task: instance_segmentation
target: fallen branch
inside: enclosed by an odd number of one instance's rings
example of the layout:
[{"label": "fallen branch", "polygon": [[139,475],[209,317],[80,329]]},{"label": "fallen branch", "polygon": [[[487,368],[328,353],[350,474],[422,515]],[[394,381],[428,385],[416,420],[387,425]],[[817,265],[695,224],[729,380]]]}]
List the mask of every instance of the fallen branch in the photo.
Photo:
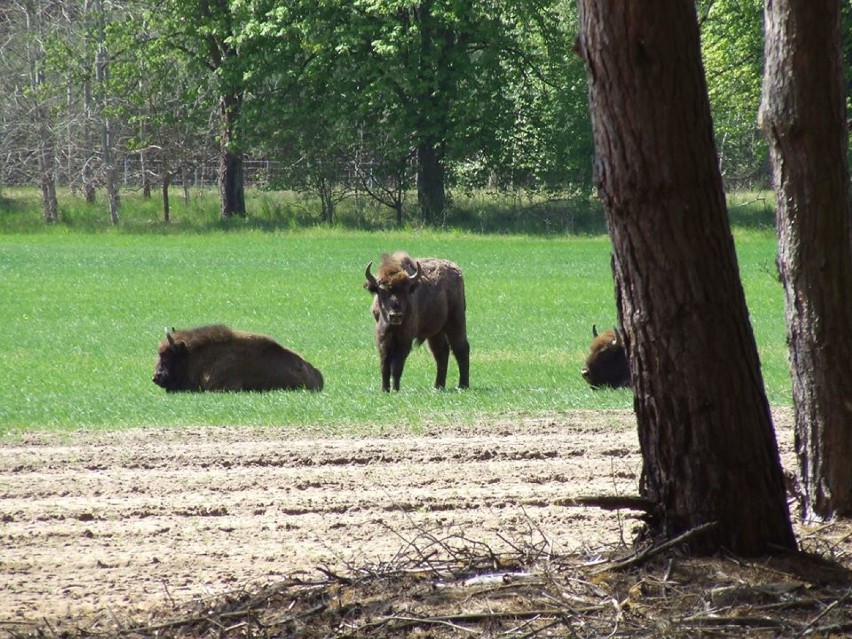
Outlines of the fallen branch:
[{"label": "fallen branch", "polygon": [[759,616],[723,616],[709,614],[711,615],[698,615],[676,620],[677,625],[716,626],[720,626],[724,627],[731,626],[770,627],[776,628],[781,627],[796,627],[797,625],[787,620],[775,617]]},{"label": "fallen branch", "polygon": [[682,534],[675,538],[656,546],[651,546],[642,550],[626,559],[606,564],[595,570],[593,574],[600,574],[612,570],[620,570],[629,567],[637,566],[649,560],[655,556],[696,536],[716,526],[717,522],[710,522],[696,527]]},{"label": "fallen branch", "polygon": [[803,636],[813,628],[815,627],[817,623],[834,609],[840,606],[844,606],[852,594],[852,589],[850,589],[839,599],[831,603],[804,627],[798,636]]},{"label": "fallen branch", "polygon": [[570,500],[576,505],[596,507],[606,510],[618,510],[623,509],[643,511],[649,513],[653,512],[656,507],[655,501],[638,496],[600,495],[596,496],[581,496]]},{"label": "fallen branch", "polygon": [[393,615],[381,618],[355,629],[356,632],[361,632],[378,629],[384,626],[392,625],[397,630],[421,626],[440,625],[447,625],[455,629],[478,634],[479,631],[466,628],[458,624],[475,624],[487,621],[493,621],[511,619],[519,619],[528,620],[542,617],[549,618],[562,617],[565,611],[557,609],[540,609],[536,610],[492,611],[477,613],[465,613],[454,615],[431,616],[417,617]]}]

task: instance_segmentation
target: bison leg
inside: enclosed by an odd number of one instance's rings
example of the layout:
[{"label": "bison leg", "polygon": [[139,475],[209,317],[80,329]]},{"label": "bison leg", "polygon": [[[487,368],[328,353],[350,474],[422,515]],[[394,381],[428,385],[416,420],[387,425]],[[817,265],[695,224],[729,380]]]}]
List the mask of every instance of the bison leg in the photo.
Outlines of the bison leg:
[{"label": "bison leg", "polygon": [[470,349],[469,344],[466,339],[464,342],[453,348],[453,353],[457,361],[459,372],[459,388],[465,389],[469,387],[469,359]]},{"label": "bison leg", "polygon": [[449,344],[458,365],[459,371],[459,388],[465,389],[469,387],[469,367],[470,347],[466,336],[466,332],[460,332],[456,334],[449,334]]},{"label": "bison leg", "polygon": [[400,381],[403,371],[406,359],[410,351],[410,347],[402,351],[398,351],[391,360],[390,365],[390,369],[392,380],[392,389],[395,391],[399,391],[400,387]]},{"label": "bison leg", "polygon": [[441,333],[428,339],[429,346],[435,360],[437,368],[435,383],[435,388],[440,389],[445,389],[450,349],[445,333]]},{"label": "bison leg", "polygon": [[382,390],[386,392],[391,390],[398,391],[400,387],[400,382],[406,359],[411,349],[411,345],[403,345],[395,344],[385,349],[380,347],[382,383]]},{"label": "bison leg", "polygon": [[[391,361],[390,357],[383,357],[381,363],[382,391],[389,392],[391,385]],[[396,390],[398,390],[398,379],[396,385]]]}]

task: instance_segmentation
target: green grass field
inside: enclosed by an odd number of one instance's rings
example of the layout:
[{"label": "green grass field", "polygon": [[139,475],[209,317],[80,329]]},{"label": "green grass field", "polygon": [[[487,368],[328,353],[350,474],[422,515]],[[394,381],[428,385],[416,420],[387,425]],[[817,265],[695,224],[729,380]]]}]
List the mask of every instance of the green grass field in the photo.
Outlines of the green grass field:
[{"label": "green grass field", "polygon": [[[0,236],[0,367],[0,431],[10,437],[25,430],[238,424],[290,428],[309,427],[330,433],[365,433],[401,426],[416,430],[430,424],[490,420],[572,409],[630,408],[633,400],[629,391],[591,391],[578,375],[594,324],[605,327],[616,321],[607,236],[473,234],[469,232],[407,230],[370,232],[321,228],[264,231],[256,228],[141,232],[81,230],[66,226],[44,230],[6,228]],[[369,294],[362,289],[364,266],[383,252],[401,248],[416,256],[436,255],[457,261],[465,272],[471,347],[471,390],[433,391],[434,363],[426,346],[411,353],[399,394],[381,394]],[[239,329],[267,333],[302,354],[322,371],[327,385],[322,393],[167,394],[151,382],[156,348],[166,327],[184,328],[219,321]],[[771,404],[790,404],[781,288],[774,276],[775,239],[772,230],[750,228],[736,231],[742,274]],[[455,362],[451,359],[449,383],[457,382]]]}]

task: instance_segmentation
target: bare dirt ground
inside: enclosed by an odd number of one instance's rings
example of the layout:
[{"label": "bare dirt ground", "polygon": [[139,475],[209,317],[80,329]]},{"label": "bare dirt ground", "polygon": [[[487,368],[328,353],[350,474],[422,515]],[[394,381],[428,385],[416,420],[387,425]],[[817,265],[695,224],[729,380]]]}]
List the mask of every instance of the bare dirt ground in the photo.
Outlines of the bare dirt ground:
[{"label": "bare dirt ground", "polygon": [[[338,437],[242,428],[140,429],[114,434],[82,432],[66,438],[32,433],[15,442],[0,443],[0,633],[20,634],[34,627],[59,628],[75,620],[101,618],[119,626],[159,610],[177,609],[188,601],[215,597],[231,591],[259,589],[296,574],[319,575],[318,567],[342,574],[360,565],[390,561],[416,537],[439,529],[481,543],[495,552],[545,542],[552,552],[590,554],[630,542],[636,517],[572,504],[572,499],[589,494],[635,494],[641,463],[632,412],[578,412],[467,427],[433,429],[417,436],[395,433],[366,437]],[[852,554],[851,526],[797,527],[798,534],[810,548],[848,559]],[[790,411],[778,410],[775,415],[783,464],[794,471]]]}]

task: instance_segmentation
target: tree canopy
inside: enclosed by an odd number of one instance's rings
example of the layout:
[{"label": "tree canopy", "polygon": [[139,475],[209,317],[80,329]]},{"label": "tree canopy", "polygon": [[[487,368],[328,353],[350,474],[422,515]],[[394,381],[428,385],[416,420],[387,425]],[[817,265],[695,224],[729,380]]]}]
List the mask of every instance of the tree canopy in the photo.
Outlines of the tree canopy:
[{"label": "tree canopy", "polygon": [[[302,0],[286,3],[261,0],[148,0],[125,4],[103,0],[16,0],[0,8],[2,107],[0,146],[0,184],[38,183],[45,174],[86,194],[107,183],[108,168],[121,166],[134,184],[162,183],[191,171],[196,175],[232,172],[234,183],[311,192],[321,197],[318,219],[333,221],[335,202],[356,192],[373,197],[399,222],[408,217],[439,224],[455,190],[477,188],[590,194],[592,187],[592,141],[582,64],[571,50],[577,31],[577,8],[569,0],[505,0],[465,3],[442,0]],[[707,78],[722,173],[729,186],[769,185],[766,145],[756,124],[762,70],[763,22],[760,0],[700,0],[697,4]],[[241,159],[263,159],[269,168],[262,176],[246,173]],[[241,213],[238,193],[227,209]],[[43,126],[28,126],[34,112]]]}]

